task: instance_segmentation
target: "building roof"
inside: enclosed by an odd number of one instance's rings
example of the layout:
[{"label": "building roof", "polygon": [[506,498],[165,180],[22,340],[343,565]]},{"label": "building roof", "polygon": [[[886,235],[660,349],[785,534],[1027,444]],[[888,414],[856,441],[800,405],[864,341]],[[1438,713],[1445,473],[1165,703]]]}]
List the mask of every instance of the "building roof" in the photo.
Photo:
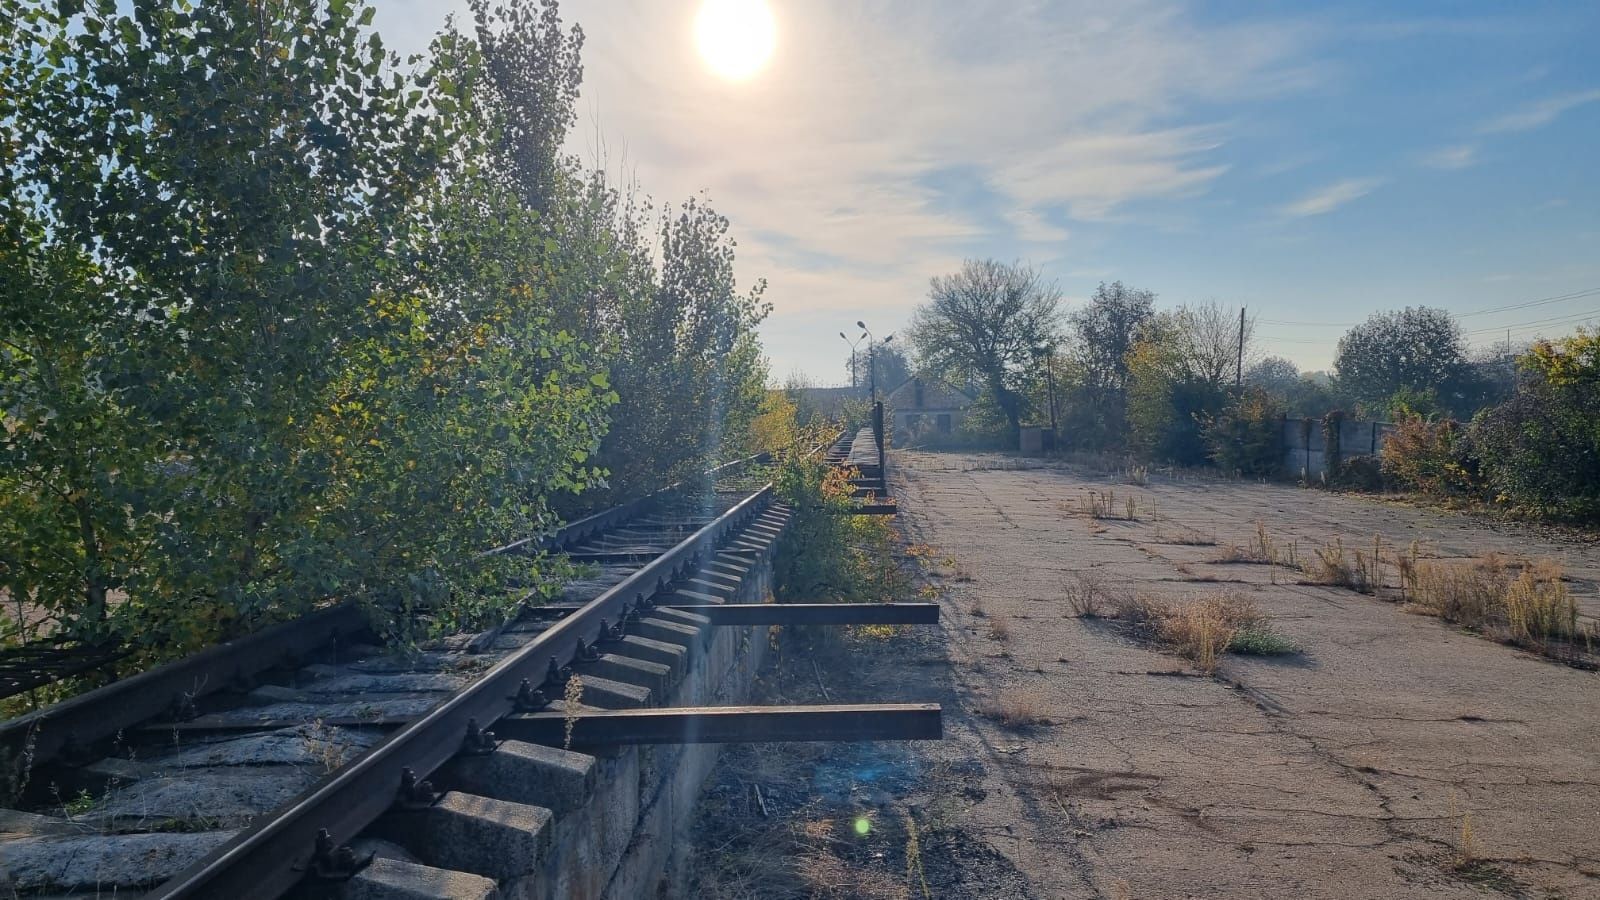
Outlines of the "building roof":
[{"label": "building roof", "polygon": [[800,388],[795,391],[797,402],[807,406],[829,417],[836,417],[840,415],[846,403],[865,396],[864,389],[848,387],[810,387]]},{"label": "building roof", "polygon": [[[885,400],[885,407],[896,410],[964,410],[973,403],[972,397],[938,379],[921,376],[913,376],[889,393]],[[920,387],[920,403],[917,401]]]}]

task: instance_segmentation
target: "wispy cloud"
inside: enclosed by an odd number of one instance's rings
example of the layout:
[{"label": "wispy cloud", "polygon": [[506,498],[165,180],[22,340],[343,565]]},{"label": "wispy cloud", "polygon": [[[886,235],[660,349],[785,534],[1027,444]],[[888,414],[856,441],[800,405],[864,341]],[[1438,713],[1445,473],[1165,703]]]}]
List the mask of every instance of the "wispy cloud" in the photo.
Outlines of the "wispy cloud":
[{"label": "wispy cloud", "polygon": [[1532,130],[1550,124],[1566,112],[1577,107],[1600,100],[1600,88],[1554,96],[1532,103],[1518,110],[1485,123],[1479,130],[1486,134],[1516,132]]},{"label": "wispy cloud", "polygon": [[1382,183],[1384,179],[1374,178],[1354,178],[1339,181],[1316,190],[1295,201],[1281,207],[1279,211],[1287,217],[1307,217],[1329,213],[1368,194]]},{"label": "wispy cloud", "polygon": [[1016,238],[1021,241],[1036,243],[1059,243],[1070,238],[1070,231],[1051,222],[1043,212],[1032,208],[1018,207],[1006,213],[1004,217],[1014,228]]},{"label": "wispy cloud", "polygon": [[1479,162],[1478,150],[1476,146],[1468,144],[1440,148],[1424,156],[1422,160],[1423,165],[1439,170],[1460,170],[1472,167]]}]

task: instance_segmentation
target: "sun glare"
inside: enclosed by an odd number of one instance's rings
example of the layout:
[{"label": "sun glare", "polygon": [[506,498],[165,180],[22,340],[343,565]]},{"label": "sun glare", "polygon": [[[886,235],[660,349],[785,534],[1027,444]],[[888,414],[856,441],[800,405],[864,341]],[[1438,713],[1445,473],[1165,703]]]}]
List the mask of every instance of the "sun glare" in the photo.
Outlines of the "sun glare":
[{"label": "sun glare", "polygon": [[741,81],[753,76],[766,64],[775,46],[776,26],[771,10],[763,0],[704,0],[697,15],[695,26],[696,43],[701,56],[712,72],[728,80]]}]

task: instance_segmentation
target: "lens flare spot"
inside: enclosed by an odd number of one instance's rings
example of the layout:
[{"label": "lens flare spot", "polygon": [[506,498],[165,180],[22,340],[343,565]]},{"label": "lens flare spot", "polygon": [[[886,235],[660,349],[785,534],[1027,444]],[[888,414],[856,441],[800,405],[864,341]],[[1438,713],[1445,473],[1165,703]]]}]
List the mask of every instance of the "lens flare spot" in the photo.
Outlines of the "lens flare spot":
[{"label": "lens flare spot", "polygon": [[863,837],[867,836],[871,830],[871,823],[869,819],[864,817],[857,817],[854,821],[854,830],[857,835]]}]

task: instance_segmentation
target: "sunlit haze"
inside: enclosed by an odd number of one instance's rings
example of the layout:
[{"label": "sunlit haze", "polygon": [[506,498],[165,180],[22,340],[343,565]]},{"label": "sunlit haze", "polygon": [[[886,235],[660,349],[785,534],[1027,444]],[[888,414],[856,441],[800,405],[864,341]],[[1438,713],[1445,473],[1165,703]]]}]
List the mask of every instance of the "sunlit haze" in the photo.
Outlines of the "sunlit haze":
[{"label": "sunlit haze", "polygon": [[[879,2],[770,2],[771,26],[755,3],[568,1],[560,12],[586,31],[580,117],[567,145],[591,164],[602,160],[617,181],[634,178],[661,203],[703,193],[732,221],[742,283],[765,276],[775,311],[760,329],[776,380],[800,370],[820,383],[846,383],[848,348],[836,334],[861,318],[881,334],[903,329],[934,275],[954,271],[969,255],[1031,262],[1062,286],[1070,311],[1110,279],[1157,292],[1161,306],[1217,300],[1258,314],[1262,349],[1314,370],[1328,367],[1343,329],[1374,311],[1423,304],[1469,314],[1600,287],[1600,191],[1592,149],[1600,144],[1600,5],[1459,3],[1431,12],[1364,2],[1294,6],[1145,0],[1133,3]],[[1462,317],[1472,343],[1531,339],[1552,323],[1557,334],[1600,309],[1594,294],[1543,306]],[[456,4],[384,0],[376,23],[395,50],[420,51]]]},{"label": "sunlit haze", "polygon": [[766,64],[773,51],[776,37],[776,26],[770,9],[763,0],[704,0],[696,16],[694,29],[696,45],[707,66],[716,74],[729,80],[740,81],[753,76]]}]

